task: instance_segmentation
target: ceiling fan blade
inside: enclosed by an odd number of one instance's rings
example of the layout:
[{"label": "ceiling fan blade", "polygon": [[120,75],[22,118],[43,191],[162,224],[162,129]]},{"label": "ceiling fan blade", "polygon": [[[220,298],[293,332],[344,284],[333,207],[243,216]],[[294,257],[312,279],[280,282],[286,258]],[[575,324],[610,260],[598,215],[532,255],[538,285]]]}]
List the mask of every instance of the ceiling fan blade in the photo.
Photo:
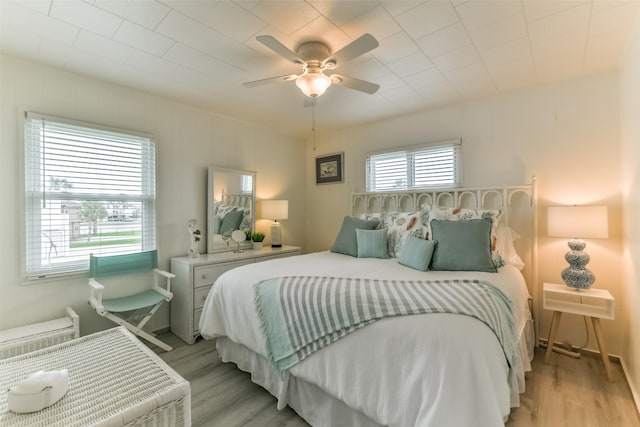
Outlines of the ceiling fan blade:
[{"label": "ceiling fan blade", "polygon": [[330,63],[334,63],[337,68],[342,62],[348,61],[364,54],[378,47],[380,43],[371,35],[367,33],[361,36],[335,53],[325,60],[325,64]]},{"label": "ceiling fan blade", "polygon": [[345,87],[363,92],[370,94],[374,94],[380,87],[380,85],[352,77],[337,74],[333,74],[329,76],[331,77],[332,84],[345,86]]},{"label": "ceiling fan blade", "polygon": [[268,35],[261,35],[256,37],[256,40],[286,59],[294,63],[301,65],[305,63],[305,61],[278,40],[272,36]]},{"label": "ceiling fan blade", "polygon": [[246,87],[254,87],[261,86],[266,84],[284,82],[294,80],[298,77],[296,74],[288,74],[290,75],[285,75],[274,77],[263,79],[252,81],[242,83]]}]

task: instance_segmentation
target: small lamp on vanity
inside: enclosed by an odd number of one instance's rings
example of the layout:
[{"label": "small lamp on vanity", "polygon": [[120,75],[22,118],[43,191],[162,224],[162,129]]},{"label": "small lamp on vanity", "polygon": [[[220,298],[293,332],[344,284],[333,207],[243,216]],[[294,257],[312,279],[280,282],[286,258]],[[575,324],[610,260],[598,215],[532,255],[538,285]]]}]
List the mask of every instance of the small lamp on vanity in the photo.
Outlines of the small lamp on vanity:
[{"label": "small lamp on vanity", "polygon": [[270,234],[271,232],[271,247],[282,247],[281,236],[281,228],[278,220],[284,220],[288,219],[288,200],[264,200],[262,203],[262,218],[269,219],[274,221],[271,227]]},{"label": "small lamp on vanity", "polygon": [[565,254],[565,258],[569,265],[561,274],[563,280],[567,286],[578,289],[589,289],[595,281],[595,275],[585,267],[590,260],[590,256],[583,251],[587,244],[581,238],[608,238],[608,218],[606,206],[562,206],[562,207],[548,207],[548,235],[552,237],[567,237],[572,239],[567,243],[571,250]]}]

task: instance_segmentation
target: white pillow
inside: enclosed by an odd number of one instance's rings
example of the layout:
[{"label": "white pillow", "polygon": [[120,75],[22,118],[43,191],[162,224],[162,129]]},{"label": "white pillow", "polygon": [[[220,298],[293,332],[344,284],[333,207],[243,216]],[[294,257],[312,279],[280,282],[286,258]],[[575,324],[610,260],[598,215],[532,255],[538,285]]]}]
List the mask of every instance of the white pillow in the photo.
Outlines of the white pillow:
[{"label": "white pillow", "polygon": [[521,271],[524,266],[524,262],[518,254],[514,246],[513,242],[520,237],[514,230],[507,226],[499,226],[496,233],[497,234],[496,249],[502,258],[505,264],[513,265]]}]

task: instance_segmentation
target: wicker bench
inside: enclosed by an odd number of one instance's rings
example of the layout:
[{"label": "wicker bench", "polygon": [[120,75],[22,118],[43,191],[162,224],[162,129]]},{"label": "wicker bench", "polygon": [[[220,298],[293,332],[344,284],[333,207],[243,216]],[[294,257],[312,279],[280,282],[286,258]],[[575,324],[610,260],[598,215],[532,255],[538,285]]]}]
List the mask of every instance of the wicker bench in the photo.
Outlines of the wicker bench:
[{"label": "wicker bench", "polygon": [[74,339],[79,337],[79,317],[71,307],[66,307],[66,317],[10,329],[0,330],[0,360],[32,351],[37,350]]},{"label": "wicker bench", "polygon": [[148,426],[191,426],[190,397],[190,384],[122,326],[56,345],[0,361],[0,390],[6,390],[35,371],[67,369],[69,373],[69,390],[63,398],[51,406],[40,411],[28,414],[19,414],[8,411],[6,393],[0,393],[0,423],[4,426],[121,426],[125,425]]}]

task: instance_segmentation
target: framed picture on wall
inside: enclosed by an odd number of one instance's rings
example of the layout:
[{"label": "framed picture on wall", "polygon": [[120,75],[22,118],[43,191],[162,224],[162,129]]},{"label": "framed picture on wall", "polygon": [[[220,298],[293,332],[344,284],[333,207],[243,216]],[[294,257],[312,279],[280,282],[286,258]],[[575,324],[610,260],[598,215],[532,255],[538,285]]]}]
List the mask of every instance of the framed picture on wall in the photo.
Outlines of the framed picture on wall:
[{"label": "framed picture on wall", "polygon": [[323,184],[340,183],[344,182],[343,171],[344,152],[338,153],[316,157],[316,184]]}]

